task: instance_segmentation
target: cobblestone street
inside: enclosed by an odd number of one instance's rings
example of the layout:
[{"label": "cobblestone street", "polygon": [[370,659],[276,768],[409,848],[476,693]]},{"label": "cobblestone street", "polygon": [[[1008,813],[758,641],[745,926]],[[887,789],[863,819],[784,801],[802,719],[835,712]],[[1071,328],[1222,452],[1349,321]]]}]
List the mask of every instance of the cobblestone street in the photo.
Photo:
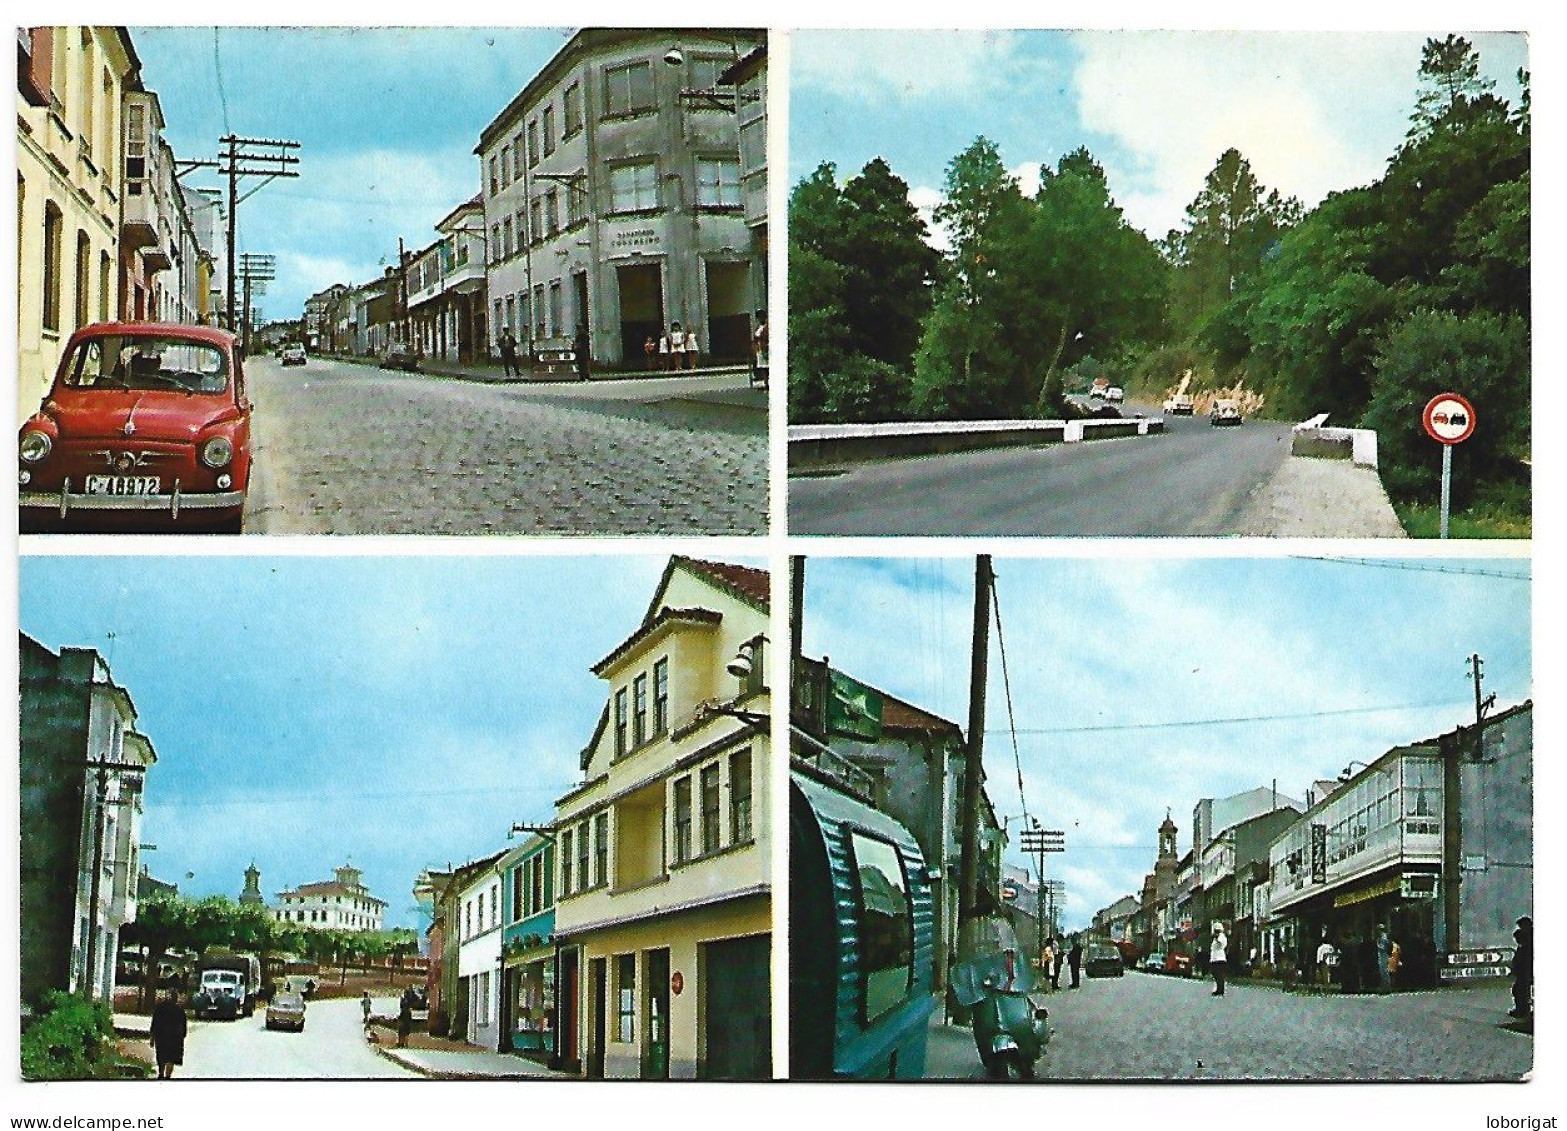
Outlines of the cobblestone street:
[{"label": "cobblestone street", "polygon": [[765,412],[750,407],[744,396],[694,383],[690,394],[659,388],[660,396],[638,395],[630,381],[560,388],[481,384],[426,375],[393,373],[316,357],[303,369],[284,369],[262,357],[248,366],[255,409],[256,467],[246,532],[281,534],[758,534],[766,530],[768,462]]},{"label": "cobblestone street", "polygon": [[[1038,1072],[1047,1081],[1516,1081],[1532,1070],[1533,1037],[1504,1028],[1511,1003],[1509,985],[1498,982],[1463,988],[1378,995],[1318,995],[1286,993],[1275,987],[1231,982],[1224,997],[1213,997],[1211,981],[1130,972],[1122,978],[1086,979],[1078,990],[1063,989],[1047,996],[1053,1035]],[[984,1079],[969,1029],[942,1025],[932,1027],[926,1075],[931,1078]]]}]

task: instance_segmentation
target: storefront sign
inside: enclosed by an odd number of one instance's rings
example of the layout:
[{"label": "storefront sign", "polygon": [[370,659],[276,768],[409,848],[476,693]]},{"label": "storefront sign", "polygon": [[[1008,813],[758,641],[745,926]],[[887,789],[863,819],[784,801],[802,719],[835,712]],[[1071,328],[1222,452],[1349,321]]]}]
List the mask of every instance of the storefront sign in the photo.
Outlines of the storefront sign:
[{"label": "storefront sign", "polygon": [[1380,897],[1400,893],[1403,877],[1394,877],[1359,889],[1335,895],[1334,907],[1345,907],[1372,900]]},{"label": "storefront sign", "polygon": [[608,241],[611,251],[624,253],[632,251],[657,253],[662,251],[662,238],[659,229],[650,227],[614,229],[610,232]]},{"label": "storefront sign", "polygon": [[1325,824],[1315,823],[1311,825],[1311,879],[1313,883],[1324,883],[1326,879],[1327,851],[1327,828]]}]

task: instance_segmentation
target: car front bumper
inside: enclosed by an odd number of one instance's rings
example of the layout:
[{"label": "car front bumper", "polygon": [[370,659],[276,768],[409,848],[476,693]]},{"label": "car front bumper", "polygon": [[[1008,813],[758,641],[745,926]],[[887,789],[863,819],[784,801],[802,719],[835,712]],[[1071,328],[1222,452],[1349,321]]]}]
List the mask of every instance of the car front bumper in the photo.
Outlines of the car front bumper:
[{"label": "car front bumper", "polygon": [[211,492],[182,492],[177,481],[171,493],[151,495],[90,495],[71,491],[71,482],[68,478],[58,492],[19,492],[19,506],[24,510],[51,510],[63,519],[73,511],[108,511],[163,515],[176,520],[182,511],[236,510],[244,506],[245,491]]}]

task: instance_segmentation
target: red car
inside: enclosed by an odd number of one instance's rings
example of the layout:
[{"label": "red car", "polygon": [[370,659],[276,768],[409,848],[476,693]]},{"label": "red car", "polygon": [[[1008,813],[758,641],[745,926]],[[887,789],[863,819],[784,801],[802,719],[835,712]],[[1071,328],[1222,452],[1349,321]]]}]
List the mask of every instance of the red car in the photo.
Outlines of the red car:
[{"label": "red car", "polygon": [[251,462],[250,405],[235,339],[226,331],[191,325],[103,323],[77,330],[64,352],[51,390],[37,413],[24,424],[18,437],[20,528],[23,532],[102,530],[240,532]]}]

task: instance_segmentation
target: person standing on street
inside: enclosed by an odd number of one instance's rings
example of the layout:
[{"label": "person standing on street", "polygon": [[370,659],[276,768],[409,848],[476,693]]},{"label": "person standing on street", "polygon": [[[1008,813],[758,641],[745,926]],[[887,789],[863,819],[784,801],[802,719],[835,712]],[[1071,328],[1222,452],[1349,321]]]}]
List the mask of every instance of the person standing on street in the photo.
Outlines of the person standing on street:
[{"label": "person standing on street", "polygon": [[499,350],[503,363],[505,376],[520,375],[517,355],[517,341],[508,327],[503,332],[499,342]]},{"label": "person standing on street", "polygon": [[1074,936],[1068,956],[1071,977],[1070,988],[1080,988],[1080,973],[1083,951],[1080,939]]},{"label": "person standing on street", "polygon": [[573,343],[573,350],[578,378],[585,381],[589,379],[589,375],[591,343],[586,321],[579,323]]},{"label": "person standing on street", "polygon": [[1041,970],[1043,981],[1047,986],[1050,982],[1051,975],[1055,962],[1055,946],[1057,941],[1053,938],[1049,938],[1046,942],[1042,952],[1042,961]]},{"label": "person standing on street", "polygon": [[413,1009],[411,993],[405,990],[400,1002],[397,1024],[397,1047],[405,1047],[412,1028],[412,1013]]},{"label": "person standing on street", "polygon": [[686,338],[680,322],[672,321],[668,335],[670,359],[670,369],[674,371],[680,371],[684,369],[686,346]]},{"label": "person standing on street", "polygon": [[1214,925],[1209,954],[1209,967],[1215,982],[1215,988],[1211,996],[1225,996],[1225,977],[1227,969],[1227,954],[1228,940],[1222,922]]},{"label": "person standing on street", "polygon": [[1532,1018],[1533,984],[1533,937],[1532,916],[1518,918],[1513,935],[1516,945],[1512,967],[1514,1008],[1508,1013],[1513,1017],[1523,1019]]},{"label": "person standing on street", "polygon": [[1335,968],[1338,962],[1338,952],[1329,939],[1325,930],[1323,938],[1316,952],[1316,960],[1315,979],[1318,986],[1327,987],[1332,983]]},{"label": "person standing on street", "polygon": [[1393,944],[1386,925],[1378,923],[1374,947],[1377,965],[1378,983],[1378,993],[1388,993],[1392,987],[1392,950]]},{"label": "person standing on street", "polygon": [[154,1008],[150,1022],[150,1042],[154,1048],[158,1079],[172,1079],[175,1067],[183,1063],[184,1044],[187,1030],[187,1019],[184,1011],[177,1002],[175,992],[171,989]]},{"label": "person standing on street", "polygon": [[372,1010],[372,1000],[367,990],[362,994],[361,1001],[361,1006],[363,1018],[363,1025],[367,1028],[369,1027]]}]

